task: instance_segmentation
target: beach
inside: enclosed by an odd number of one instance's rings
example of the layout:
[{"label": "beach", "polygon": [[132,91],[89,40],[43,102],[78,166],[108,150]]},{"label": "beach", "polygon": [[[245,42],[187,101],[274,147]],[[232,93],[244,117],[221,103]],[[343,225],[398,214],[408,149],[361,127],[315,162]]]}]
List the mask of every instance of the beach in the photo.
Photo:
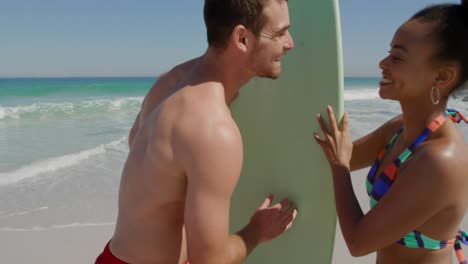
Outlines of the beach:
[{"label": "beach", "polygon": [[[60,264],[63,263],[74,264],[93,263],[94,259],[102,250],[104,246],[112,235],[114,223],[98,225],[58,227],[39,230],[0,230],[0,248],[2,248],[2,259],[7,263],[13,264],[40,263]],[[338,225],[335,239],[335,243],[332,263],[337,264],[343,263],[354,264],[375,264],[375,254],[371,254],[363,257],[355,258],[350,255],[340,231]],[[364,210],[368,210],[367,201],[368,197],[365,194],[365,184],[359,184],[358,178],[365,177],[366,171],[353,172],[353,183],[356,190],[360,190],[358,198]],[[468,219],[466,216],[461,226],[463,230],[468,230]],[[454,264],[456,260],[454,253]]]},{"label": "beach", "polygon": [[[117,195],[121,171],[128,152],[127,136],[145,94],[154,82],[154,78],[70,78],[46,79],[0,79],[0,252],[2,263],[19,264],[27,263],[72,264],[92,263],[112,236],[117,212]],[[345,78],[345,111],[350,112],[350,132],[353,139],[357,139],[376,128],[401,111],[395,102],[383,101],[378,98],[378,78]],[[374,254],[357,259],[350,256],[338,227],[337,229],[332,263],[375,263]],[[352,173],[354,189],[364,212],[369,211],[369,203],[365,188],[366,169]],[[466,102],[458,98],[452,100],[448,105],[468,114]],[[459,124],[462,134],[468,139],[468,125]],[[460,228],[468,230],[468,220],[466,216]]]}]

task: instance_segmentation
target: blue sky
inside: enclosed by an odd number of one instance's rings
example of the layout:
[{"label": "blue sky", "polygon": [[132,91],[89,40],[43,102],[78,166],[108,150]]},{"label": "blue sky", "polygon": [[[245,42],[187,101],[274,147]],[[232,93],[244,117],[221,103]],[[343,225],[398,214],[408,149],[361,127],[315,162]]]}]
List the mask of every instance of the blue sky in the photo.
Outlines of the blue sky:
[{"label": "blue sky", "polygon": [[[202,12],[203,0],[140,0],[136,1],[110,0],[0,0],[0,77],[49,77],[82,76],[154,76],[175,64],[199,55],[205,51],[207,47]],[[430,4],[455,1],[417,0],[340,0],[343,39],[344,69],[345,76],[379,76],[378,61],[385,56],[394,32],[398,26],[418,10]],[[316,1],[314,0],[293,0],[297,1]]]}]

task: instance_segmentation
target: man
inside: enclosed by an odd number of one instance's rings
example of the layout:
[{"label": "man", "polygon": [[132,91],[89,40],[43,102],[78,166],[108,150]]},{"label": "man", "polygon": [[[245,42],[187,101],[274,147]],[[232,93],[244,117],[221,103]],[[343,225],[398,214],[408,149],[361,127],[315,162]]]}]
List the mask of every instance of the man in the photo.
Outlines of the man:
[{"label": "man", "polygon": [[236,98],[241,87],[255,76],[277,79],[281,71],[281,57],[294,46],[289,32],[289,17],[287,0],[206,0],[204,10],[205,22],[207,27],[209,47],[203,56],[182,64],[160,77],[144,100],[141,110],[129,136],[130,152],[122,173],[119,196],[119,209],[115,234],[95,263],[171,264],[186,261],[185,256],[180,258],[184,225],[186,234],[187,255],[191,264],[242,263],[250,252],[259,244],[273,239],[289,229],[297,213],[295,206],[286,198],[271,207],[272,196],[268,197],[252,216],[248,224],[236,234],[229,234],[229,219],[230,199],[239,178],[242,166],[243,150],[241,135],[228,107],[229,103]]}]

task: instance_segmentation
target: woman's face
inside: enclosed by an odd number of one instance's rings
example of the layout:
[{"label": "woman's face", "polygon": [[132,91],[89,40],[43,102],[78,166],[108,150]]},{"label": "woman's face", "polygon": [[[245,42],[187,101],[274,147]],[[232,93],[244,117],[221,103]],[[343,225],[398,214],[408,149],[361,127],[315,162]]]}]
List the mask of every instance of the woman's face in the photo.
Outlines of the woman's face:
[{"label": "woman's face", "polygon": [[434,23],[423,22],[416,20],[409,20],[401,26],[396,32],[390,45],[389,55],[381,61],[379,65],[382,70],[382,75],[383,79],[380,83],[380,89],[379,94],[384,99],[415,102],[415,100],[430,100],[430,96],[431,88],[436,85],[438,70],[433,58],[438,49],[438,44],[437,39],[433,32]]}]

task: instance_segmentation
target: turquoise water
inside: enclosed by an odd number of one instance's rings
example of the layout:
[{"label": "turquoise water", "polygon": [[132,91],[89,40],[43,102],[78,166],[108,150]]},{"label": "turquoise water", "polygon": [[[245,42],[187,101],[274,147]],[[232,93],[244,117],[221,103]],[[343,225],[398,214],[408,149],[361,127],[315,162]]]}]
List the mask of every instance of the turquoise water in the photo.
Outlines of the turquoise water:
[{"label": "turquoise water", "polygon": [[[25,230],[76,225],[101,225],[115,221],[118,186],[122,167],[128,153],[127,136],[144,96],[154,82],[154,78],[45,78],[41,79],[0,79],[0,230]],[[350,113],[350,131],[354,139],[370,131],[400,112],[399,105],[394,102],[379,100],[378,87],[379,78],[345,78],[345,110]],[[466,105],[460,101],[455,101],[453,106],[466,111]]]},{"label": "turquoise water", "polygon": [[155,80],[154,78],[13,78],[9,79],[0,79],[0,102],[6,102],[13,98],[41,97],[60,98],[66,98],[72,95],[81,97],[98,96],[119,96],[140,95],[145,93]]},{"label": "turquoise water", "polygon": [[353,77],[352,77],[346,77],[345,80],[345,85],[346,89],[358,89],[367,87],[370,88],[374,88],[378,87],[381,78],[374,77],[374,78]]},{"label": "turquoise water", "polygon": [[129,128],[145,94],[155,80],[151,78],[71,78],[69,79],[0,79],[0,146],[4,146],[0,149],[0,172],[7,171],[29,165],[39,158],[44,159],[93,148],[100,144],[108,143],[117,137],[122,138]]}]

